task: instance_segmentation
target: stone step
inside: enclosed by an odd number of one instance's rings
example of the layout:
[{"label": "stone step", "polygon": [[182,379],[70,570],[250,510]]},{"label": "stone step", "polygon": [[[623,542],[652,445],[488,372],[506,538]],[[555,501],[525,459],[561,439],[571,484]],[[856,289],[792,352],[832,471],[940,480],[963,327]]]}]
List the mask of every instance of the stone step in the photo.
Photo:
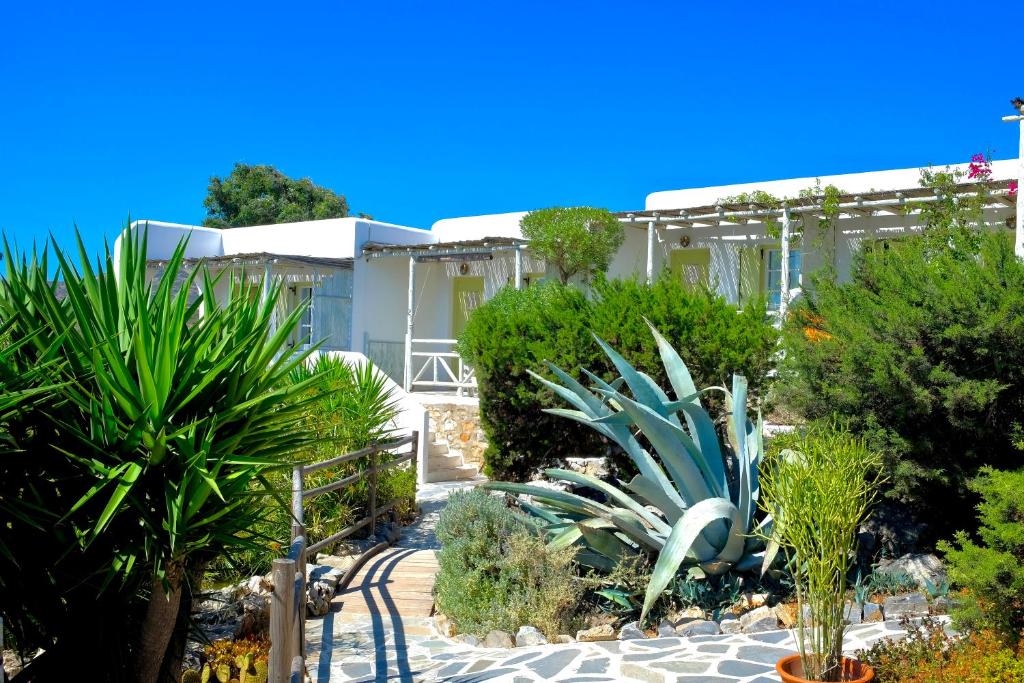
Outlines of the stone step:
[{"label": "stone step", "polygon": [[464,465],[463,456],[457,453],[454,454],[450,453],[443,455],[431,454],[428,460],[427,472],[431,472],[442,469],[450,469],[459,467]]},{"label": "stone step", "polygon": [[449,447],[447,443],[441,442],[430,442],[427,451],[429,456],[440,455],[445,455],[449,453]]},{"label": "stone step", "polygon": [[472,465],[463,465],[459,467],[438,469],[433,471],[429,471],[426,475],[426,481],[429,483],[460,480],[473,479],[478,476],[478,469]]}]

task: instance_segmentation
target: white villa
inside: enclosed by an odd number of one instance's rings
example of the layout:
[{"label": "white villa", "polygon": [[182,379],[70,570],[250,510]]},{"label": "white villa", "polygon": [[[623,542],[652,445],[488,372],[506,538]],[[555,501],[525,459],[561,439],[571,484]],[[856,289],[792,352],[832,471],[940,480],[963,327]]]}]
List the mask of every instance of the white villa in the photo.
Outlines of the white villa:
[{"label": "white villa", "polygon": [[[519,229],[524,212],[442,219],[426,230],[353,217],[223,230],[151,220],[134,222],[128,230],[149,226],[148,255],[154,277],[182,238],[189,237],[186,257],[213,270],[229,269],[251,279],[282,278],[286,291],[278,305],[283,314],[305,300],[311,304],[292,343],[324,339],[323,350],[359,353],[369,358],[408,392],[463,392],[475,386],[473,375],[452,350],[470,312],[504,286],[525,287],[547,276],[544,262],[533,256]],[[655,192],[647,195],[643,209],[616,214],[626,227],[626,240],[609,268],[608,276],[653,279],[666,267],[693,286],[706,282],[731,302],[742,303],[748,295],[766,296],[772,309],[780,313],[800,290],[803,276],[831,260],[838,277],[847,277],[854,252],[868,244],[900,237],[920,228],[914,204],[936,200],[934,193],[919,186],[919,168]],[[1009,192],[1009,180],[1017,176],[1017,160],[993,161],[986,220],[992,229],[1013,229],[1014,201]],[[823,211],[821,195],[799,198],[802,190],[832,185],[842,190],[831,233],[804,245],[795,235],[801,222],[816,225]],[[781,206],[727,203],[724,199],[758,190],[785,200]],[[964,191],[977,187],[967,181]]]}]

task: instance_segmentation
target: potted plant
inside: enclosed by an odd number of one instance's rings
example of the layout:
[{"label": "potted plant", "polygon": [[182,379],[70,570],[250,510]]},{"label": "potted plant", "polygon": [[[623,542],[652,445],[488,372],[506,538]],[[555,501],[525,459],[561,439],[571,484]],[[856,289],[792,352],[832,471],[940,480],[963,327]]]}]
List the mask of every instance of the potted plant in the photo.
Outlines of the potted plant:
[{"label": "potted plant", "polygon": [[843,656],[843,639],[846,626],[847,573],[856,549],[856,533],[876,495],[880,478],[880,457],[867,448],[863,440],[832,426],[812,430],[798,438],[794,448],[785,450],[766,467],[761,484],[761,506],[776,520],[770,541],[782,549],[793,574],[798,604],[796,634],[799,653],[780,659],[775,668],[785,683],[809,681],[866,683],[875,677],[869,665]]}]

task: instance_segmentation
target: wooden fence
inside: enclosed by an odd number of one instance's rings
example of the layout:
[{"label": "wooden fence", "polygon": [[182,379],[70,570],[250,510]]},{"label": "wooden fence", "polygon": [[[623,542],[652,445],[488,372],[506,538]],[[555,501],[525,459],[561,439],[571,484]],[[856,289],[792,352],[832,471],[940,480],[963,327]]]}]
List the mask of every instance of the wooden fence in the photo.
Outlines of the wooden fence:
[{"label": "wooden fence", "polygon": [[[376,501],[378,473],[406,462],[411,462],[412,470],[416,472],[419,435],[415,430],[410,436],[376,444],[364,449],[310,465],[298,465],[293,469],[292,486],[292,538],[286,558],[274,559],[272,570],[273,589],[270,612],[270,634],[271,646],[268,666],[270,683],[302,683],[304,677],[306,581],[306,557],[342,540],[361,529],[369,526],[369,537],[375,533],[378,517],[392,509],[400,500],[392,500],[380,507]],[[304,502],[319,495],[345,488],[363,480],[368,482],[369,498],[367,516],[339,532],[312,544],[308,543],[304,521]],[[358,460],[368,458],[368,466],[354,474],[308,490],[304,486],[305,475]],[[365,561],[388,546],[384,541],[365,551],[339,581],[337,590],[343,590]],[[406,445],[412,446],[408,452],[396,452]]]}]

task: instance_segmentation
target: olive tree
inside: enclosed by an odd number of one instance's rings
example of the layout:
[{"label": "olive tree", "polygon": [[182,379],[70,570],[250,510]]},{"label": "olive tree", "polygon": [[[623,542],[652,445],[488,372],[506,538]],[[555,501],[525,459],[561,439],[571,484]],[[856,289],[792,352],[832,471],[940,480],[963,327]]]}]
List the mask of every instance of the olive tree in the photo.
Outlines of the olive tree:
[{"label": "olive tree", "polygon": [[558,269],[561,282],[566,285],[573,276],[581,275],[587,278],[606,270],[612,258],[624,241],[624,229],[616,217],[605,209],[589,207],[554,207],[529,212],[520,222],[523,235],[529,240],[531,251]]}]

